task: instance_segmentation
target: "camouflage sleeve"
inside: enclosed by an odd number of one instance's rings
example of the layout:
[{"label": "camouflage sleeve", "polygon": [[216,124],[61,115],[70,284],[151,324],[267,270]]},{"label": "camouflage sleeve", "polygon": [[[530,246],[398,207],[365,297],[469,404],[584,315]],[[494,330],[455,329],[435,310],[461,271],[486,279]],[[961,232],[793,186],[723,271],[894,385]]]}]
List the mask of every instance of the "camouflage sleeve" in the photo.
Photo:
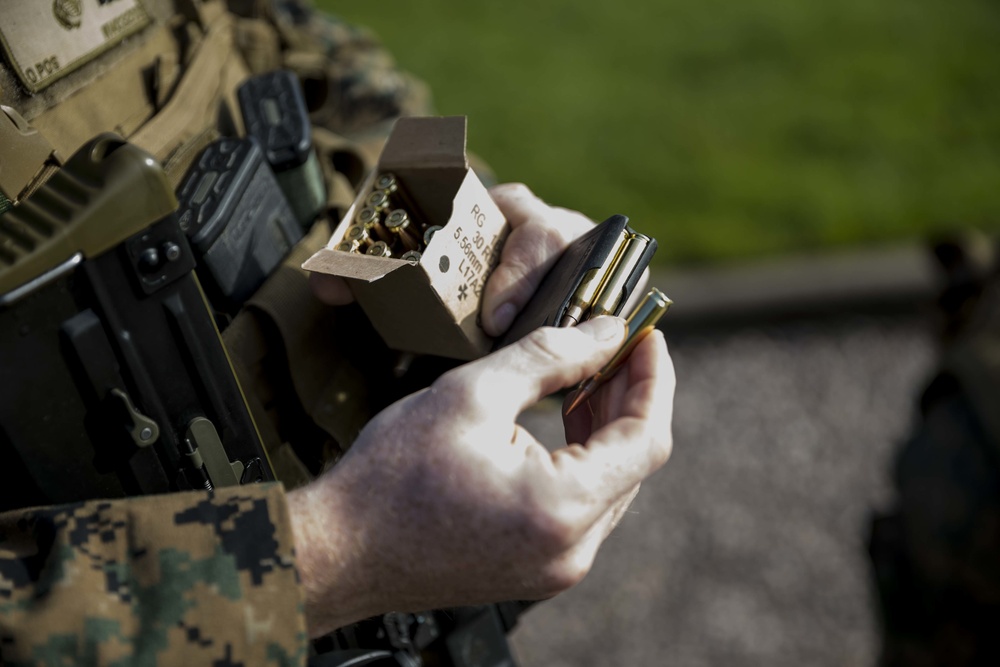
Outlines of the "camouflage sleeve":
[{"label": "camouflage sleeve", "polygon": [[0,664],[177,665],[304,665],[307,647],[302,594],[294,564],[293,538],[284,494],[279,484],[263,484],[229,489],[81,503],[0,513]]},{"label": "camouflage sleeve", "polygon": [[351,25],[332,15],[316,10],[308,0],[273,0],[273,7],[276,21],[284,46],[284,65],[296,71],[302,79],[313,122],[341,135],[354,137],[384,130],[385,122],[404,115],[428,115],[433,113],[429,89],[423,82],[398,68],[393,58],[372,33],[364,28]]}]

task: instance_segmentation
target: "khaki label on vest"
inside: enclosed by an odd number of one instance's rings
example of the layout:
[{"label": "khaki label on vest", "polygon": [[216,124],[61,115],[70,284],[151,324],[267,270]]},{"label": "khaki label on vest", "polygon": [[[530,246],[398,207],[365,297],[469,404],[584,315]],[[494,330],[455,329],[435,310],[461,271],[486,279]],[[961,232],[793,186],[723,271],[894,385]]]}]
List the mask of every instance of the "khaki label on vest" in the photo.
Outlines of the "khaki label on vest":
[{"label": "khaki label on vest", "polygon": [[147,25],[151,21],[149,16],[138,0],[0,0],[2,7],[0,22],[0,42],[11,66],[29,91],[38,92],[63,76],[78,68]]}]

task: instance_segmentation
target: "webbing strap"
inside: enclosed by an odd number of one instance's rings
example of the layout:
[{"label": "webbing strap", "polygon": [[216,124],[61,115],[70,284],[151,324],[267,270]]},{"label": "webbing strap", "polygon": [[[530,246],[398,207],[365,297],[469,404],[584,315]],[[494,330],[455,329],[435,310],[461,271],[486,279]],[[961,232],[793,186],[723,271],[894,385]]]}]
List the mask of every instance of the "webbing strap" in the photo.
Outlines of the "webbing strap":
[{"label": "webbing strap", "polygon": [[[265,410],[264,404],[275,405],[275,392],[293,394],[304,412],[316,426],[332,438],[340,452],[347,448],[373,413],[370,385],[377,384],[359,369],[359,360],[346,352],[357,347],[345,342],[366,327],[353,319],[361,316],[350,309],[334,309],[319,303],[308,288],[308,277],[301,264],[328,241],[329,227],[321,219],[245,306],[223,333],[223,338],[258,422],[273,422],[277,416],[274,410]],[[358,152],[357,145],[322,128],[313,128],[314,143],[327,184],[327,206],[334,223],[353,202],[356,186],[374,162]],[[288,484],[302,479],[302,465],[287,443],[282,443],[276,430],[261,428],[277,476]],[[287,372],[282,379],[262,371],[274,357]],[[318,453],[329,461],[337,456],[337,450]],[[316,451],[305,453],[307,458],[316,459]]]},{"label": "webbing strap", "polygon": [[[315,299],[310,291],[306,273],[298,266],[324,244],[328,235],[326,225],[316,224],[310,234],[298,244],[282,266],[263,285],[223,333],[223,340],[233,356],[250,368],[267,354],[282,349],[293,389],[303,409],[321,429],[333,437],[343,447],[349,445],[372,414],[365,376],[336,341],[354,323],[344,323],[345,316]],[[252,392],[266,395],[276,388],[257,385]]]},{"label": "webbing strap", "polygon": [[53,152],[52,146],[35,128],[30,125],[12,107],[0,106],[0,170],[0,194],[9,204],[19,200],[24,192],[35,181]]},{"label": "webbing strap", "polygon": [[221,113],[220,103],[224,101],[230,111],[229,116],[239,129],[241,122],[235,97],[235,89],[248,73],[235,46],[231,17],[224,13],[208,29],[169,102],[150,120],[128,138],[134,143],[150,152],[161,161],[175,185],[179,182],[185,168],[194,156],[182,149],[215,130]]}]

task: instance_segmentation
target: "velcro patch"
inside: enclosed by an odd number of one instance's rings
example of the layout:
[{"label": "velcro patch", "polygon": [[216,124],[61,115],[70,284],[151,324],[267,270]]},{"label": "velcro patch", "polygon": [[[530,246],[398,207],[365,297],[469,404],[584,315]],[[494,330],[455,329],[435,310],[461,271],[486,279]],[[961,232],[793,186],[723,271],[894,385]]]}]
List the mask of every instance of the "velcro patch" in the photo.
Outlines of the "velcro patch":
[{"label": "velcro patch", "polygon": [[0,42],[12,68],[30,92],[38,92],[63,76],[80,67],[150,23],[150,17],[138,0],[2,0],[2,16],[0,20]]}]

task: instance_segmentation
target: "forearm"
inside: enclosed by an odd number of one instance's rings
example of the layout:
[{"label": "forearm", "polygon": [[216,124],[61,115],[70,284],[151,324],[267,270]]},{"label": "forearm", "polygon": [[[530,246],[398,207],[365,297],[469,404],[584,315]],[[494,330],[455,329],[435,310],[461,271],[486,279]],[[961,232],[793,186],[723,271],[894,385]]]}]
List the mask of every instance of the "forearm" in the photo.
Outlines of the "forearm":
[{"label": "forearm", "polygon": [[336,480],[326,479],[295,490],[287,495],[296,546],[296,560],[304,593],[306,619],[309,637],[316,637],[383,611],[376,597],[378,584],[369,573],[371,564],[365,559],[365,530],[351,523],[352,513]]}]

